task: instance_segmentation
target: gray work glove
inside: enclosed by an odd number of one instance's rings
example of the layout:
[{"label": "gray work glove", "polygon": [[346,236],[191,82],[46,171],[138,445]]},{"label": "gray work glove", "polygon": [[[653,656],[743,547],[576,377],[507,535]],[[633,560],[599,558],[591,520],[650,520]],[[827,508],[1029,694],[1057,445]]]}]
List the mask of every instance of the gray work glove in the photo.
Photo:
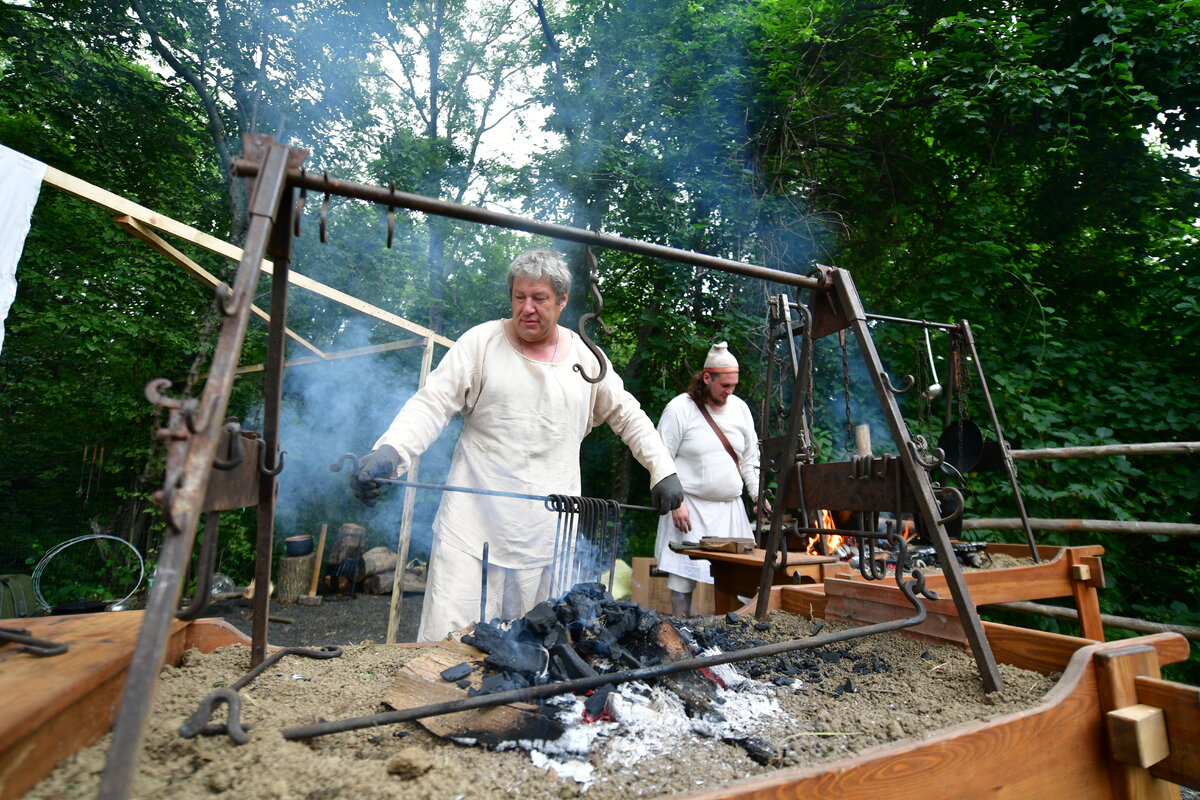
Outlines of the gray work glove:
[{"label": "gray work glove", "polygon": [[359,462],[357,469],[350,474],[349,479],[351,489],[357,499],[369,508],[374,506],[380,494],[379,484],[375,480],[379,478],[391,478],[396,472],[400,463],[400,456],[394,448],[388,445],[382,446],[363,457]]},{"label": "gray work glove", "polygon": [[657,510],[660,515],[666,514],[677,508],[683,503],[684,495],[683,489],[677,474],[671,474],[654,485],[651,490],[652,504]]}]

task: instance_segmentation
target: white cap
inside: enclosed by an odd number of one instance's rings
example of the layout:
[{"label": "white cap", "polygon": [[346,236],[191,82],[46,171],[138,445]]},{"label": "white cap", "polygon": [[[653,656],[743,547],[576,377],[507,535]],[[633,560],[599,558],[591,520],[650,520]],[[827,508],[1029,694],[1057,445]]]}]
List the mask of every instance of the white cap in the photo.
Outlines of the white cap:
[{"label": "white cap", "polygon": [[719,342],[710,348],[704,364],[704,371],[711,373],[737,372],[739,368],[737,360],[729,351],[727,342]]}]

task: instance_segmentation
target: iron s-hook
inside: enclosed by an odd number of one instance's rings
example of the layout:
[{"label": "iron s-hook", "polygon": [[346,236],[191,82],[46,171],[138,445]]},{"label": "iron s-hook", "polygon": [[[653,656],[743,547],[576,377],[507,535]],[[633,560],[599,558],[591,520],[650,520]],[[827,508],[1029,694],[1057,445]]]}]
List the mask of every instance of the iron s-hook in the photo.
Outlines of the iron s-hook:
[{"label": "iron s-hook", "polygon": [[585,328],[586,323],[592,320],[597,322],[606,335],[611,335],[612,331],[600,317],[603,311],[603,299],[598,288],[598,265],[597,260],[590,247],[585,249],[589,267],[589,282],[590,292],[596,307],[596,311],[584,314],[578,321],[578,332],[586,347],[596,358],[599,364],[599,373],[594,377],[588,376],[582,364],[576,363],[573,368],[589,383],[596,384],[602,381],[606,375],[607,367],[606,358],[600,349],[587,334]]}]

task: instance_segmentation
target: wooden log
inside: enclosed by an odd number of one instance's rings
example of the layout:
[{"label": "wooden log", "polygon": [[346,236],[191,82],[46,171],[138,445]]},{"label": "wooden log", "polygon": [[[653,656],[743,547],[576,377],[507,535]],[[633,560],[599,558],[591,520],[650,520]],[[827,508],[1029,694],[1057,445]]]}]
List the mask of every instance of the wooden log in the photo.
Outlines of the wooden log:
[{"label": "wooden log", "polygon": [[310,583],[315,555],[311,553],[305,556],[285,557],[280,558],[277,577],[276,596],[277,601],[284,604],[295,603],[300,596],[304,594]]},{"label": "wooden log", "polygon": [[[1035,530],[1042,530],[1066,532],[1081,531],[1108,533],[1170,535],[1195,537],[1200,535],[1200,525],[1184,523],[1174,523],[1083,519],[1061,519],[1029,518],[1030,527]],[[977,518],[963,520],[963,530],[1024,530],[1021,518]]]},{"label": "wooden log", "polygon": [[353,559],[357,561],[362,555],[366,540],[366,529],[359,525],[348,523],[342,525],[336,537],[325,562],[329,566],[337,566],[347,559]]},{"label": "wooden log", "polygon": [[[366,578],[363,582],[363,590],[373,594],[389,594],[393,592],[395,581],[395,570],[388,570]],[[425,591],[426,585],[425,581],[407,570],[403,576],[400,591],[408,593],[421,593]]]},{"label": "wooden log", "polygon": [[1011,450],[1010,455],[1015,460],[1029,460],[1067,458],[1094,458],[1132,455],[1171,454],[1185,454],[1200,453],[1200,442],[1163,442],[1161,443],[1128,444]]},{"label": "wooden log", "polygon": [[361,571],[366,579],[384,572],[391,572],[395,570],[398,559],[397,554],[389,548],[380,545],[363,553]]},{"label": "wooden log", "polygon": [[[1106,614],[1100,614],[1100,621],[1104,626],[1134,631],[1143,634],[1166,632],[1178,633],[1192,641],[1200,641],[1200,627],[1170,624]],[[981,610],[1010,611],[1023,614],[1041,616],[1074,622],[1078,620],[1078,612],[1074,609],[1064,607],[1026,602],[1015,601],[981,606]]]}]

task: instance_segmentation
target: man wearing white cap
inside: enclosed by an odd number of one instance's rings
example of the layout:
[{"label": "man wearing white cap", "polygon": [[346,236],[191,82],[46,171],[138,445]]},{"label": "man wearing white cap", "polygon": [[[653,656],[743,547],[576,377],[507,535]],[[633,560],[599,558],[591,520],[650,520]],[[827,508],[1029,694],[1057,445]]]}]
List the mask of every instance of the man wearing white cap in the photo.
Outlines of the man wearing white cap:
[{"label": "man wearing white cap", "polygon": [[695,544],[705,537],[737,538],[754,536],[741,496],[743,489],[756,500],[759,486],[759,447],[749,406],[733,393],[739,381],[739,364],[724,341],[711,346],[702,370],[694,374],[687,391],[668,402],[657,429],[674,461],[685,494],[684,503],[667,515],[660,517],[655,550],[659,568],[667,573],[673,615],[690,617],[692,592],[698,582],[712,583],[708,562],[674,552],[670,544]]}]

